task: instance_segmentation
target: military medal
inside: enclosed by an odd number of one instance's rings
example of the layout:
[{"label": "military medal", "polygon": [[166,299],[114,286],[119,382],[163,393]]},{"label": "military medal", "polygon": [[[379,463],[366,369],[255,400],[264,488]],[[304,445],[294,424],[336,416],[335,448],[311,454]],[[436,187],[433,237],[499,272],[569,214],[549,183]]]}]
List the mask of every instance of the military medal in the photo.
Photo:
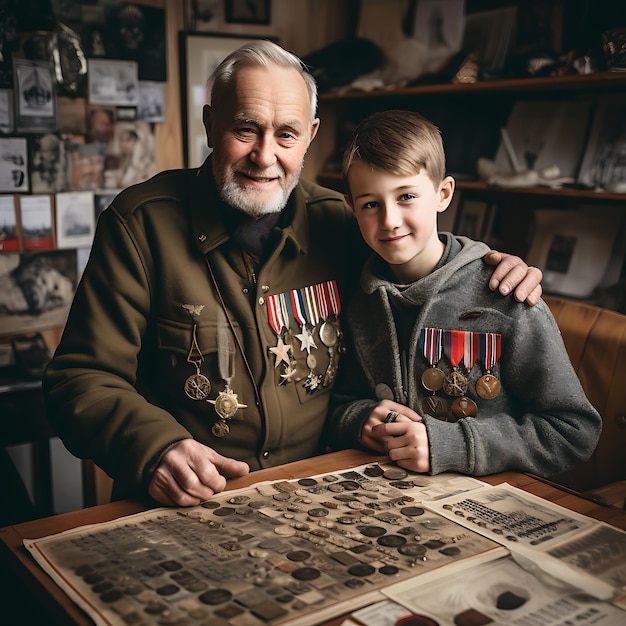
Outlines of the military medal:
[{"label": "military medal", "polygon": [[491,373],[493,368],[498,361],[501,355],[501,335],[496,333],[481,333],[480,338],[480,360],[486,372],[476,383],[476,392],[481,398],[489,400],[495,398],[500,393],[501,385],[499,380]]},{"label": "military medal", "polygon": [[239,408],[247,408],[247,405],[239,403],[237,394],[231,389],[230,384],[234,374],[234,360],[235,352],[223,311],[219,308],[218,317],[217,339],[218,359],[218,365],[221,376],[225,384],[224,390],[220,392],[215,400],[206,400],[214,405],[219,420],[212,427],[211,431],[213,435],[220,438],[225,436],[231,431],[227,421],[234,417]]},{"label": "military medal", "polygon": [[[463,366],[468,373],[471,371],[476,360],[476,356],[478,352],[479,342],[479,334],[471,331],[463,331],[464,339]],[[451,409],[454,416],[458,419],[468,417],[474,417],[477,413],[478,408],[475,402],[464,394],[458,397],[452,402]]]},{"label": "military medal", "polygon": [[337,326],[337,322],[340,311],[340,300],[337,285],[335,280],[330,280],[315,286],[318,290],[322,317],[324,320],[319,330],[319,336],[321,341],[327,348],[329,356],[329,362],[322,383],[324,387],[331,385],[336,377],[337,367],[336,361],[337,347],[340,335]]},{"label": "military medal", "polygon": [[[198,326],[194,321],[192,332],[192,340],[187,358],[187,362],[193,364],[196,370],[195,374],[188,376],[185,382],[184,387],[185,394],[192,400],[203,400],[207,398],[211,390],[211,385],[209,379],[202,374],[200,366],[204,361],[203,355],[198,345],[196,331]],[[203,309],[205,305],[182,305],[190,314],[192,318],[199,315]]]},{"label": "military medal", "polygon": [[423,372],[421,379],[424,388],[434,393],[442,388],[445,377],[444,372],[435,365],[440,361],[442,354],[442,340],[443,330],[434,328],[422,328],[420,334],[419,345],[430,367]]},{"label": "military medal", "polygon": [[445,393],[451,396],[462,396],[467,392],[468,384],[467,380],[458,369],[459,363],[463,355],[465,345],[464,343],[465,339],[463,331],[447,330],[444,333],[444,349],[454,369],[445,378],[443,384],[443,389]]}]

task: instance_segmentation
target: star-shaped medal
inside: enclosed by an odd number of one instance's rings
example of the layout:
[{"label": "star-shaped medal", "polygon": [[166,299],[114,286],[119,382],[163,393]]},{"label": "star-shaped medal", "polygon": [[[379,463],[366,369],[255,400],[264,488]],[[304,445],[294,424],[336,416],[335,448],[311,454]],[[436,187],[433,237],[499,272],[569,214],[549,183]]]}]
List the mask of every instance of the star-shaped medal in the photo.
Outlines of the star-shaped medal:
[{"label": "star-shaped medal", "polygon": [[280,384],[288,383],[293,381],[293,378],[296,373],[296,367],[290,364],[285,369],[283,374],[281,374],[281,380]]},{"label": "star-shaped medal", "polygon": [[279,337],[276,347],[269,349],[271,353],[275,354],[276,356],[275,368],[279,366],[283,362],[290,366],[290,360],[289,356],[292,350],[291,345],[283,343],[283,337]]},{"label": "star-shaped medal", "polygon": [[307,330],[303,328],[303,332],[294,336],[301,342],[301,351],[307,350],[307,354],[310,354],[311,348],[318,348],[314,342],[313,335]]}]

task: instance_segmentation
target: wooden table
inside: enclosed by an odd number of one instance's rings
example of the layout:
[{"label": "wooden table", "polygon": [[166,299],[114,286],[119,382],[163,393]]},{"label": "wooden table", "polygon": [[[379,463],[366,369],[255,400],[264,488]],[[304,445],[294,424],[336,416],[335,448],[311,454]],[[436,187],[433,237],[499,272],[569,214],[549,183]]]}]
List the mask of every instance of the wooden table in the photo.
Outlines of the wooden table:
[{"label": "wooden table", "polygon": [[[2,623],[25,625],[29,624],[64,625],[70,624],[91,625],[92,621],[80,610],[34,561],[23,545],[23,540],[42,537],[85,525],[104,522],[147,510],[146,506],[134,501],[121,501],[7,527],[0,529],[0,567],[5,583],[1,583],[0,612],[4,619],[8,611],[16,612],[14,620]],[[479,479],[493,485],[505,482],[571,510],[626,530],[626,512],[583,499],[574,493],[557,485],[529,475],[513,472],[506,472]],[[386,457],[377,456],[354,450],[347,450],[316,457],[270,469],[258,471],[229,482],[227,489],[238,489],[261,481],[272,480],[289,480],[358,466],[366,463],[387,461]],[[342,623],[340,618],[327,624],[333,625]]]}]

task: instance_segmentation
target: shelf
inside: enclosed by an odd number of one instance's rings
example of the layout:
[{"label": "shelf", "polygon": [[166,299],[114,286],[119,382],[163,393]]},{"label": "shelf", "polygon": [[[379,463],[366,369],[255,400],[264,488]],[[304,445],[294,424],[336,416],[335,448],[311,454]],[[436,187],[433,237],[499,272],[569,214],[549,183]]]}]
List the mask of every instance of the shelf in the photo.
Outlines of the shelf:
[{"label": "shelf", "polygon": [[[513,194],[517,195],[524,194],[534,196],[550,196],[562,198],[585,199],[594,201],[621,202],[626,203],[626,194],[621,194],[581,189],[537,187],[518,187],[512,188],[490,185],[480,181],[462,181],[456,180],[456,190],[462,190],[500,194]],[[318,178],[318,183],[336,188],[342,184],[342,177],[340,173],[330,172],[321,172]]]},{"label": "shelf", "polygon": [[492,92],[505,92],[594,91],[626,89],[626,72],[598,72],[593,74],[583,75],[571,75],[556,77],[519,78],[488,81],[466,84],[433,84],[391,89],[380,89],[369,91],[348,91],[340,93],[326,93],[320,94],[319,101],[330,101],[375,98],[390,98],[400,96],[415,96],[431,94],[464,94]]}]

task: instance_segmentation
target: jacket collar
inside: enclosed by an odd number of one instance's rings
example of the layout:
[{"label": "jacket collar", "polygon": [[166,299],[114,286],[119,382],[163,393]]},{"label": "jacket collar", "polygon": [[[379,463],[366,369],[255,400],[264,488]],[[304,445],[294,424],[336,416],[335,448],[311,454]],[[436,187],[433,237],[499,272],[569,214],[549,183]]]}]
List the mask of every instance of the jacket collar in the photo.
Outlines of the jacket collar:
[{"label": "jacket collar", "polygon": [[[223,217],[225,211],[233,210],[220,197],[212,173],[212,160],[210,155],[202,166],[196,170],[189,198],[190,213],[195,240],[203,256],[231,239]],[[291,242],[297,252],[307,253],[309,245],[309,230],[306,207],[308,195],[299,182],[291,195],[281,217],[279,225],[283,233],[280,242]]]}]

